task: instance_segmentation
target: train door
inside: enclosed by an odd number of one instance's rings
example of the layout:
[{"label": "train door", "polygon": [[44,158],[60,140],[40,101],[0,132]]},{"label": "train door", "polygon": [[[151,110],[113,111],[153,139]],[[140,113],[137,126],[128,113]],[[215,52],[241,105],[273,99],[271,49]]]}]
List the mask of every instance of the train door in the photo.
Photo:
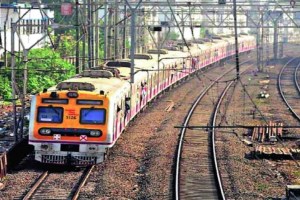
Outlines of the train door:
[{"label": "train door", "polygon": [[139,109],[139,88],[137,82],[134,82],[132,85],[131,95],[130,99],[131,97],[131,117],[134,117],[137,113]]},{"label": "train door", "polygon": [[117,102],[115,108],[115,121],[114,130],[115,128],[114,135],[114,139],[115,139],[120,135],[122,126],[122,102],[121,98],[117,98],[115,98],[120,100],[118,101]]},{"label": "train door", "polygon": [[132,106],[131,99],[131,89],[130,92],[129,90],[125,96],[124,101],[124,116],[125,126],[128,122],[129,120],[130,122],[131,116],[131,104]]},{"label": "train door", "polygon": [[152,94],[153,84],[153,80],[152,80],[153,78],[153,74],[151,74],[149,78],[148,90],[149,94],[149,99],[152,99]]},{"label": "train door", "polygon": [[164,76],[165,88],[168,87],[169,83],[169,65],[165,65],[164,72],[165,70]]},{"label": "train door", "polygon": [[137,114],[140,108],[140,103],[139,105],[140,97],[140,88],[139,83],[135,83],[135,104],[136,110],[135,111]]}]

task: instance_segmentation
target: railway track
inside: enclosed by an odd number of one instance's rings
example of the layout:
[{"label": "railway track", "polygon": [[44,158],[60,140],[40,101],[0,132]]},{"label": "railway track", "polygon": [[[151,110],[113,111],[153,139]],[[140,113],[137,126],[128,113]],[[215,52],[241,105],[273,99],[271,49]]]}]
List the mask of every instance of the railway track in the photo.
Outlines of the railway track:
[{"label": "railway track", "polygon": [[288,108],[292,113],[295,118],[300,122],[300,105],[299,107],[300,90],[298,80],[298,72],[300,65],[300,60],[296,58],[292,58],[283,66],[278,76],[278,80],[277,82],[279,91],[281,96]]},{"label": "railway track", "polygon": [[[85,184],[95,166],[93,165],[86,168],[83,172],[61,173],[56,173],[58,172],[53,173],[48,171],[44,171],[29,190],[26,195],[22,198],[23,200],[36,199],[67,199],[76,200],[79,198],[80,190]],[[65,177],[68,176],[69,182],[68,189],[61,187],[60,183],[62,183]],[[71,176],[73,181],[69,180]]]},{"label": "railway track", "polygon": [[[175,199],[225,199],[225,197],[218,168],[215,150],[214,139],[214,129],[208,131],[203,129],[195,131],[182,128],[180,135],[180,140],[178,145],[177,154],[175,178]],[[235,81],[230,81],[230,84],[223,83],[219,83],[220,79],[230,72],[230,70],[219,77],[206,88],[200,94],[192,106],[185,119],[184,127],[191,123],[199,122],[204,126],[210,123],[210,125],[214,125],[215,123],[218,107],[213,108],[214,105],[208,105],[211,100],[208,93],[217,93],[219,96],[219,89],[224,90],[218,101],[217,105],[219,106],[226,92],[233,83]],[[196,118],[198,117],[203,118],[199,120]],[[213,112],[213,116],[209,114]]]}]

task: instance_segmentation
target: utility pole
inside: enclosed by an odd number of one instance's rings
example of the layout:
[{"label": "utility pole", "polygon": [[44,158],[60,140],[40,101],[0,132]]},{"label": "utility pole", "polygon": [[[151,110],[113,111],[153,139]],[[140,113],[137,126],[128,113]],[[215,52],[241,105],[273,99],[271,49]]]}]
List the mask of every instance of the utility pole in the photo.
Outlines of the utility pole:
[{"label": "utility pole", "polygon": [[93,24],[94,24],[92,8],[92,0],[88,0],[88,50],[89,66],[88,64],[89,68],[90,69],[94,67],[94,41]]},{"label": "utility pole", "polygon": [[20,137],[23,138],[23,129],[24,125],[25,109],[25,104],[26,100],[25,98],[27,93],[27,89],[28,73],[27,62],[28,64],[28,49],[24,49],[23,52],[23,56],[24,68],[23,73],[24,71],[23,84],[23,94],[21,96],[21,105],[22,107],[20,119]]},{"label": "utility pole", "polygon": [[79,4],[78,0],[76,0],[76,65],[75,63],[76,67],[76,74],[79,74],[80,73],[79,64],[79,30],[80,32],[79,27],[79,10],[78,8]]},{"label": "utility pole", "polygon": [[107,58],[110,59],[112,58],[112,50],[111,52],[112,48],[111,50],[112,43],[111,45],[112,41],[112,17],[113,9],[114,8],[110,7],[108,9],[108,20],[107,22],[108,28],[107,32],[108,30],[107,39]]},{"label": "utility pole", "polygon": [[127,7],[125,3],[124,8],[124,20],[123,25],[124,25],[123,29],[122,38],[122,58],[124,59],[126,56],[126,24],[127,18],[126,20],[127,14]]},{"label": "utility pole", "polygon": [[274,39],[273,48],[274,59],[275,59],[279,58],[277,57],[278,53],[278,31],[277,24],[278,26],[278,21],[277,19],[274,23],[274,37],[273,35]]},{"label": "utility pole", "polygon": [[119,5],[118,0],[115,0],[114,18],[114,58],[117,59],[119,58],[119,32],[117,23],[119,18]]},{"label": "utility pole", "polygon": [[6,28],[7,30],[6,23],[5,21],[4,28],[4,57],[5,69],[7,66],[7,60],[8,62],[7,55],[7,32]]},{"label": "utility pole", "polygon": [[[99,27],[95,26],[95,61],[97,67],[99,63]],[[99,22],[99,14],[98,10],[99,11],[97,6],[95,4],[95,24],[97,25]]]},{"label": "utility pole", "polygon": [[17,121],[16,104],[16,87],[15,82],[16,84],[15,75],[15,49],[15,37],[14,37],[16,30],[16,23],[11,22],[11,78],[12,96],[13,110],[13,114],[14,128],[15,142],[17,142],[19,141],[17,131]]},{"label": "utility pole", "polygon": [[108,58],[107,57],[107,37],[108,39],[107,34],[107,16],[108,8],[107,1],[105,1],[104,12],[104,29],[103,27],[104,35],[104,50],[103,48],[104,54],[104,59]]},{"label": "utility pole", "polygon": [[264,67],[264,26],[263,28],[264,24],[264,13],[262,13],[261,26],[261,44],[260,51],[261,57],[261,61],[260,65],[261,67],[260,71],[264,72],[263,71]]},{"label": "utility pole", "polygon": [[131,31],[131,47],[130,51],[131,67],[130,75],[131,77],[131,83],[134,83],[134,58],[136,41],[135,24],[136,12],[139,6],[142,1],[143,0],[139,0],[139,1],[135,7],[136,8],[131,7],[130,2],[129,4],[128,0],[125,0],[127,4],[131,11],[131,27],[130,25]]},{"label": "utility pole", "polygon": [[238,41],[237,24],[237,19],[236,4],[236,0],[233,0],[233,8],[234,24],[235,40],[235,49],[236,55],[235,53],[236,59],[236,77],[238,81],[240,77],[239,60],[239,56],[238,45]]},{"label": "utility pole", "polygon": [[86,0],[82,1],[84,2],[83,17],[84,21],[82,22],[84,23],[83,28],[84,26],[83,32],[83,36],[82,40],[83,46],[82,52],[83,64],[83,69],[81,70],[85,70],[86,68],[86,39],[87,33],[86,18]]},{"label": "utility pole", "polygon": [[256,40],[256,44],[257,48],[256,49],[257,63],[257,67],[260,72],[260,59],[261,61],[260,52],[260,29],[258,26],[257,31]]},{"label": "utility pole", "polygon": [[9,66],[8,65],[7,49],[7,26],[9,11],[9,9],[6,9],[7,13],[6,11],[6,16],[4,24],[4,57],[5,67]]}]

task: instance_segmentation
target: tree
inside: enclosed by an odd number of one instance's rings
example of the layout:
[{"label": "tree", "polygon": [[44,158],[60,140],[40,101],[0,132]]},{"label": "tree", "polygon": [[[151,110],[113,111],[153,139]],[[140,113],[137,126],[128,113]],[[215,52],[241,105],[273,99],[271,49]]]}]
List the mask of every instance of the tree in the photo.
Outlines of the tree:
[{"label": "tree", "polygon": [[9,99],[11,98],[12,90],[10,85],[10,81],[8,77],[8,75],[6,72],[5,74],[1,74],[0,77],[0,97],[1,95],[0,99]]},{"label": "tree", "polygon": [[[65,80],[69,78],[75,74],[75,67],[62,59],[59,53],[55,52],[49,48],[43,48],[39,49],[34,49],[29,52],[28,59],[29,60],[27,64],[28,72],[28,83],[27,88],[29,93],[36,93],[40,91],[44,88],[48,88],[56,84],[61,81]],[[24,71],[21,69],[24,69],[25,63],[18,63],[20,70],[17,71],[17,76],[22,77]],[[18,83],[19,87],[23,86],[23,80]]]},{"label": "tree", "polygon": [[177,40],[178,39],[180,35],[176,32],[175,31],[171,31],[167,36],[167,40]]}]

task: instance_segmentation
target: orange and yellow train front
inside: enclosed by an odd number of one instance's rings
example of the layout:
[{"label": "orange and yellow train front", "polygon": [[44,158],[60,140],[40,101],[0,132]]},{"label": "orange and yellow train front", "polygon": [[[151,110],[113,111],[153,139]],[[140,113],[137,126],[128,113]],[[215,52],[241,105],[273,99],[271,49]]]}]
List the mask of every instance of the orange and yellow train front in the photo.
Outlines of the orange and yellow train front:
[{"label": "orange and yellow train front", "polygon": [[86,165],[98,163],[103,161],[106,149],[111,146],[111,140],[108,133],[108,106],[109,102],[106,96],[88,91],[73,91],[63,90],[65,91],[47,92],[41,93],[35,96],[32,101],[30,116],[29,139],[29,144],[33,145],[35,150],[35,160],[45,163],[81,165]]}]

